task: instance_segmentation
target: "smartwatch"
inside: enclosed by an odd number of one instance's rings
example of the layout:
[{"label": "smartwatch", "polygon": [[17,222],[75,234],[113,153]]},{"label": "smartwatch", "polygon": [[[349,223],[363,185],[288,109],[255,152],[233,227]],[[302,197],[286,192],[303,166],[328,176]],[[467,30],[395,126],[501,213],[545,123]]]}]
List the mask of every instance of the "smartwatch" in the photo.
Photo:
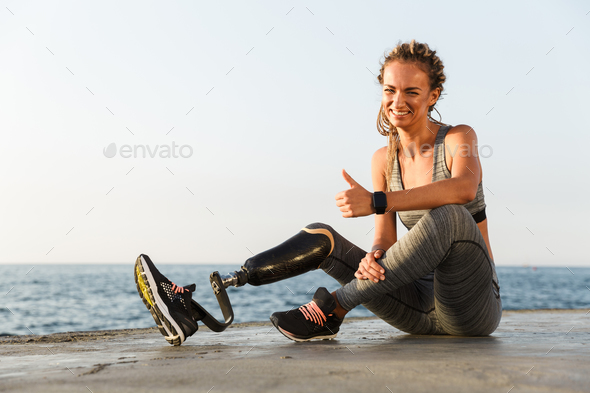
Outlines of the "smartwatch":
[{"label": "smartwatch", "polygon": [[384,214],[386,210],[387,206],[387,198],[385,193],[380,191],[373,193],[373,205],[376,211],[376,214]]}]

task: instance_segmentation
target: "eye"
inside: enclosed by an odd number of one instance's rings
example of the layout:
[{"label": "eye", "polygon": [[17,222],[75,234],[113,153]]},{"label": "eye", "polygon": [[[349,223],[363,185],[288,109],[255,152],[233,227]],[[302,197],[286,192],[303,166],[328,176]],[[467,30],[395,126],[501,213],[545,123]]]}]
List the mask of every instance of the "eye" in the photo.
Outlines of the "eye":
[{"label": "eye", "polygon": [[395,93],[394,92],[392,89],[385,89],[385,92]]}]

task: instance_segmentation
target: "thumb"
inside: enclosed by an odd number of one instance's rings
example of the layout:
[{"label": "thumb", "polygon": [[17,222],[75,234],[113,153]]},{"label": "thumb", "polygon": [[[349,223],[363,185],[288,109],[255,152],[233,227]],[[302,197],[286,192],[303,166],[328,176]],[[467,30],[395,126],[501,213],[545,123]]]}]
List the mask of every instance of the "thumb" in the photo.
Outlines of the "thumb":
[{"label": "thumb", "polygon": [[342,172],[342,174],[345,180],[350,186],[351,188],[359,184],[343,169]]}]

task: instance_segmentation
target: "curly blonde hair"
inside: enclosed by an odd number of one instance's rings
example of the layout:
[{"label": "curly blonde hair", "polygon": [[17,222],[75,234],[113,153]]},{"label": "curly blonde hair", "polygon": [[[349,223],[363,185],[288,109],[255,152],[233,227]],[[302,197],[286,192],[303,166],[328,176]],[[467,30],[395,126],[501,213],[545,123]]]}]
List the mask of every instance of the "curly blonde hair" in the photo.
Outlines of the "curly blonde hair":
[{"label": "curly blonde hair", "polygon": [[[420,43],[413,40],[408,43],[403,43],[399,42],[396,47],[389,52],[384,54],[384,60],[380,63],[381,67],[380,72],[377,78],[381,86],[383,85],[383,76],[385,67],[395,61],[415,64],[427,74],[430,82],[430,87],[431,91],[439,87],[441,95],[444,88],[443,85],[446,79],[444,72],[444,66],[440,58],[436,55],[436,51],[429,48],[428,44],[424,43]],[[395,126],[390,123],[381,104],[377,120],[377,129],[380,134],[388,137],[387,160],[386,181],[387,187],[387,191],[391,191],[391,180],[394,158],[394,154],[398,154],[399,144],[399,134]],[[436,103],[429,108],[428,115],[428,119],[437,125],[446,125],[440,121],[438,121],[431,117],[432,110],[436,110],[440,114],[435,107]]]}]

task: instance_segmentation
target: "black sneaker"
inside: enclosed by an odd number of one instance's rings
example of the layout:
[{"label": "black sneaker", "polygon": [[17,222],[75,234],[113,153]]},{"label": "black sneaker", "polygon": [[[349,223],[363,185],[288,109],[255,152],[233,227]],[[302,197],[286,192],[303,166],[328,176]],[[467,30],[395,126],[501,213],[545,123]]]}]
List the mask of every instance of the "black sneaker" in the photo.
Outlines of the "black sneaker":
[{"label": "black sneaker", "polygon": [[333,297],[326,288],[320,287],[315,293],[313,299],[310,303],[304,305],[295,310],[284,312],[276,312],[271,315],[270,319],[276,328],[284,335],[288,338],[295,341],[308,341],[314,339],[330,339],[336,337],[339,328],[342,323],[342,319],[338,318],[333,312],[336,307],[336,303]]},{"label": "black sneaker", "polygon": [[147,255],[142,254],[136,259],[134,274],[138,292],[144,303],[152,315],[160,331],[169,343],[176,346],[180,345],[190,336],[198,330],[198,325],[192,316],[191,309],[192,293],[196,288],[195,284],[183,287],[179,287],[160,273]]}]

